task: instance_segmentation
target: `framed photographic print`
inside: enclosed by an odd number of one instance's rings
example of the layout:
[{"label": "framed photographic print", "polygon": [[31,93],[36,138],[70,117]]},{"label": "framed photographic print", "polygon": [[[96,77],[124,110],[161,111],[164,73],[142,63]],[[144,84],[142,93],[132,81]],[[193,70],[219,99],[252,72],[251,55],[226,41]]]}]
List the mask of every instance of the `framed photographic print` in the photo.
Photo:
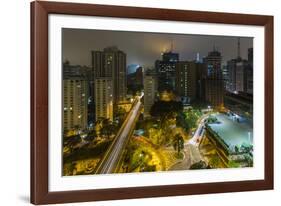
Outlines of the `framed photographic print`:
[{"label": "framed photographic print", "polygon": [[31,202],[35,204],[43,204],[183,195],[273,189],[273,17],[269,16],[146,8],[36,1],[31,3]]}]

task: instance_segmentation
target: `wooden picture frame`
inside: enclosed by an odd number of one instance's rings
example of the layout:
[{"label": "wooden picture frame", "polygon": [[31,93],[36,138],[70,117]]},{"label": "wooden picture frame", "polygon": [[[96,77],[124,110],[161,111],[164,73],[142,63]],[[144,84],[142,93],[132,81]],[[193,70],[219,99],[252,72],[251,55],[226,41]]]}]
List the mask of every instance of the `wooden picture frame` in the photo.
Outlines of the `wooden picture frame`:
[{"label": "wooden picture frame", "polygon": [[[146,8],[85,4],[36,1],[31,3],[31,202],[34,204],[46,204],[91,201],[106,200],[169,196],[200,194],[260,190],[264,190],[273,189],[273,125],[273,16],[207,12]],[[264,167],[265,180],[259,180],[224,182],[174,185],[122,188],[84,190],[49,192],[48,187],[48,87],[48,14],[58,14],[126,18],[156,20],[183,21],[225,24],[250,25],[263,26],[265,30],[265,49],[264,53],[265,61],[265,74],[264,78],[265,86],[265,100],[264,104],[265,110],[265,118],[264,122],[265,126]]]}]

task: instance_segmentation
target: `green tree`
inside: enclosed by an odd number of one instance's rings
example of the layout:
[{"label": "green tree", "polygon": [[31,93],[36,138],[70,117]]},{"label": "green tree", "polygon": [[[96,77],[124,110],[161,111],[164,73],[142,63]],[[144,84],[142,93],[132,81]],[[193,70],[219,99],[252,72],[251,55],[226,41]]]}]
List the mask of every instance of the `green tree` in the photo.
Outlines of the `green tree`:
[{"label": "green tree", "polygon": [[217,156],[215,156],[211,158],[209,162],[209,163],[212,168],[217,168],[220,163],[220,158]]},{"label": "green tree", "polygon": [[116,129],[115,125],[110,121],[108,120],[110,119],[104,119],[102,123],[101,134],[104,135],[108,138],[115,133]]},{"label": "green tree", "polygon": [[163,132],[163,130],[161,129],[151,128],[148,130],[149,138],[153,144],[160,146],[161,145],[164,143],[165,139]]},{"label": "green tree", "polygon": [[69,175],[73,175],[73,173],[76,168],[76,164],[77,163],[74,162],[65,164],[64,165],[63,169],[64,175],[69,176]]},{"label": "green tree", "polygon": [[126,117],[126,110],[124,108],[120,107],[119,106],[115,114],[115,119],[118,120],[118,125],[121,126],[124,121]]},{"label": "green tree", "polygon": [[147,136],[149,136],[149,131],[151,128],[155,128],[152,126],[156,123],[152,120],[150,119],[146,120],[144,120],[142,124],[142,128],[144,129],[146,137]]},{"label": "green tree", "polygon": [[196,169],[208,169],[209,167],[208,166],[204,161],[200,160],[200,161],[195,163],[191,165],[189,169],[193,170]]},{"label": "green tree", "polygon": [[93,141],[96,137],[97,135],[95,130],[91,130],[91,132],[90,130],[86,138],[87,141]]},{"label": "green tree", "polygon": [[99,137],[101,133],[102,125],[101,121],[97,121],[95,125],[95,129],[97,136],[98,137]]},{"label": "green tree", "polygon": [[183,108],[182,102],[174,101],[157,101],[152,105],[151,110],[150,112],[152,116],[156,117],[160,117],[167,116],[167,114],[176,113],[182,112]]},{"label": "green tree", "polygon": [[186,131],[188,131],[190,129],[188,124],[186,120],[185,119],[186,117],[184,113],[180,112],[177,116],[176,119],[176,123],[177,127],[181,127]]},{"label": "green tree", "polygon": [[248,164],[248,167],[253,167],[253,160],[252,156],[251,156],[248,154],[244,154],[244,157]]},{"label": "green tree", "polygon": [[80,130],[82,128],[78,125],[74,125],[74,129],[76,130]]},{"label": "green tree", "polygon": [[231,159],[228,163],[228,167],[231,168],[238,168],[240,166],[239,163],[232,160]]},{"label": "green tree", "polygon": [[189,111],[185,113],[185,118],[186,122],[189,127],[189,129],[193,128],[197,126],[197,123],[199,116],[194,110],[189,110]]},{"label": "green tree", "polygon": [[176,134],[174,137],[173,142],[173,146],[176,151],[177,151],[177,155],[179,156],[182,149],[183,151],[184,147],[184,141],[183,137],[179,134]]},{"label": "green tree", "polygon": [[239,148],[236,144],[235,149],[235,153],[239,153]]}]

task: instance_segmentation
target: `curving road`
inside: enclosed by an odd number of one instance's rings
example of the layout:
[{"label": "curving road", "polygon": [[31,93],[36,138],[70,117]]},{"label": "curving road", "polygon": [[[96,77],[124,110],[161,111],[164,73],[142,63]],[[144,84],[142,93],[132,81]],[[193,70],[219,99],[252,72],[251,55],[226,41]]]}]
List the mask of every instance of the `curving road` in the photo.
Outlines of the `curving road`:
[{"label": "curving road", "polygon": [[193,136],[188,142],[188,144],[194,145],[197,146],[199,145],[199,141],[202,136],[203,136],[204,132],[204,128],[205,122],[204,122],[208,117],[210,115],[206,115],[204,116],[203,116]]},{"label": "curving road", "polygon": [[201,119],[195,132],[192,138],[187,142],[185,144],[184,148],[185,158],[181,161],[175,164],[168,169],[171,170],[185,170],[189,169],[191,165],[202,160],[202,158],[198,148],[199,142],[202,137],[204,133],[204,128],[205,122],[204,122],[209,115],[204,115]]}]

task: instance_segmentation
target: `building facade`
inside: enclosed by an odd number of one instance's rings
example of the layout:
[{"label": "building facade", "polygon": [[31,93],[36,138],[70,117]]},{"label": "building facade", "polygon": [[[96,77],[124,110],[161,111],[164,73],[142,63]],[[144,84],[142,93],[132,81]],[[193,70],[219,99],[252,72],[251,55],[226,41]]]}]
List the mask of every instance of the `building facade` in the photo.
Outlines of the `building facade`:
[{"label": "building facade", "polygon": [[99,78],[95,78],[95,87],[94,85],[95,91],[95,110],[96,120],[98,120],[102,118],[108,119],[112,121],[113,119],[113,82],[111,78],[105,77],[101,77]]},{"label": "building facade", "polygon": [[[127,81],[126,76],[126,54],[122,51],[115,47],[108,47],[101,51],[92,51],[92,67],[94,79],[93,84],[94,86],[99,85],[102,89],[105,88],[101,84],[100,79],[105,78],[107,79],[107,84],[112,84],[111,88],[112,92],[112,97],[113,109],[117,109],[117,104],[126,100],[127,89],[126,84]],[[93,93],[94,98],[95,106],[96,108],[99,101],[102,101],[98,98],[107,99],[107,97],[100,96],[104,93],[100,93],[97,95]],[[96,92],[100,91],[100,88],[96,88],[92,91]],[[100,113],[95,115],[98,118]],[[95,108],[96,112],[99,109]],[[111,83],[108,82],[111,81]]]},{"label": "building facade", "polygon": [[106,48],[102,51],[92,51],[92,66],[94,78],[107,77],[112,78],[114,87],[113,90],[114,91],[113,95],[114,103],[118,103],[119,101],[123,101],[126,97],[126,54],[122,51],[120,50],[116,47],[109,47],[107,48]]},{"label": "building facade", "polygon": [[65,131],[80,129],[85,129],[88,127],[89,113],[88,104],[90,85],[89,87],[90,77],[90,68],[84,66],[74,65],[70,65],[69,62],[64,62],[63,67],[63,127]]},{"label": "building facade", "polygon": [[253,72],[254,74],[253,67],[253,48],[249,48],[248,51],[248,62],[247,77],[247,93],[252,94],[253,94]]},{"label": "building facade", "polygon": [[236,68],[236,91],[239,92],[247,92],[247,81],[248,73],[247,71],[249,67],[248,62],[246,60],[242,60],[238,62],[237,61]]},{"label": "building facade", "polygon": [[237,114],[250,120],[252,120],[253,116],[253,96],[252,94],[240,92],[236,94],[234,93],[227,92],[224,99],[225,105],[228,109]]},{"label": "building facade", "polygon": [[228,61],[227,60],[227,64],[228,76],[229,77],[227,82],[226,87],[229,92],[235,92],[236,90],[236,73],[237,59],[232,59]]},{"label": "building facade", "polygon": [[212,50],[214,51],[209,52],[208,56],[203,59],[206,71],[205,88],[205,101],[209,102],[212,106],[217,107],[221,107],[223,106],[224,88],[224,80],[223,80],[221,64],[222,58],[221,53],[215,50]]},{"label": "building facade", "polygon": [[147,71],[146,70],[144,77],[144,117],[149,117],[151,108],[155,101],[156,95],[157,94],[158,82],[157,76],[155,72],[151,70]]},{"label": "building facade", "polygon": [[227,61],[227,69],[229,76],[229,78],[226,83],[227,85],[226,90],[233,93],[242,92],[252,93],[253,91],[253,69],[252,65],[249,61],[239,58]]},{"label": "building facade", "polygon": [[197,94],[197,67],[195,62],[187,61],[180,61],[176,63],[176,75],[175,88],[178,95],[180,96],[183,103],[189,103],[196,98]]},{"label": "building facade", "polygon": [[87,125],[88,107],[88,102],[87,98],[88,94],[88,83],[85,79],[77,78],[70,78],[68,79],[64,79],[63,82],[63,106],[64,104],[63,112],[63,116],[64,130],[82,129],[86,129],[88,124]]},{"label": "building facade", "polygon": [[158,75],[158,84],[159,90],[175,90],[175,74],[176,64],[179,60],[179,54],[171,51],[170,52],[166,52],[161,54],[162,58],[161,60],[157,60],[155,63],[155,67]]},{"label": "building facade", "polygon": [[136,70],[136,71],[127,75],[127,84],[128,90],[129,90],[134,93],[136,91],[141,91],[139,90],[143,89],[143,77],[144,75],[143,68],[139,66]]},{"label": "building facade", "polygon": [[237,45],[237,58],[227,61],[227,67],[228,77],[229,77],[226,81],[226,90],[229,92],[235,93],[242,92],[253,93],[253,48],[249,48],[248,51],[248,60],[244,59],[241,58],[240,53],[240,38],[238,38]]}]

